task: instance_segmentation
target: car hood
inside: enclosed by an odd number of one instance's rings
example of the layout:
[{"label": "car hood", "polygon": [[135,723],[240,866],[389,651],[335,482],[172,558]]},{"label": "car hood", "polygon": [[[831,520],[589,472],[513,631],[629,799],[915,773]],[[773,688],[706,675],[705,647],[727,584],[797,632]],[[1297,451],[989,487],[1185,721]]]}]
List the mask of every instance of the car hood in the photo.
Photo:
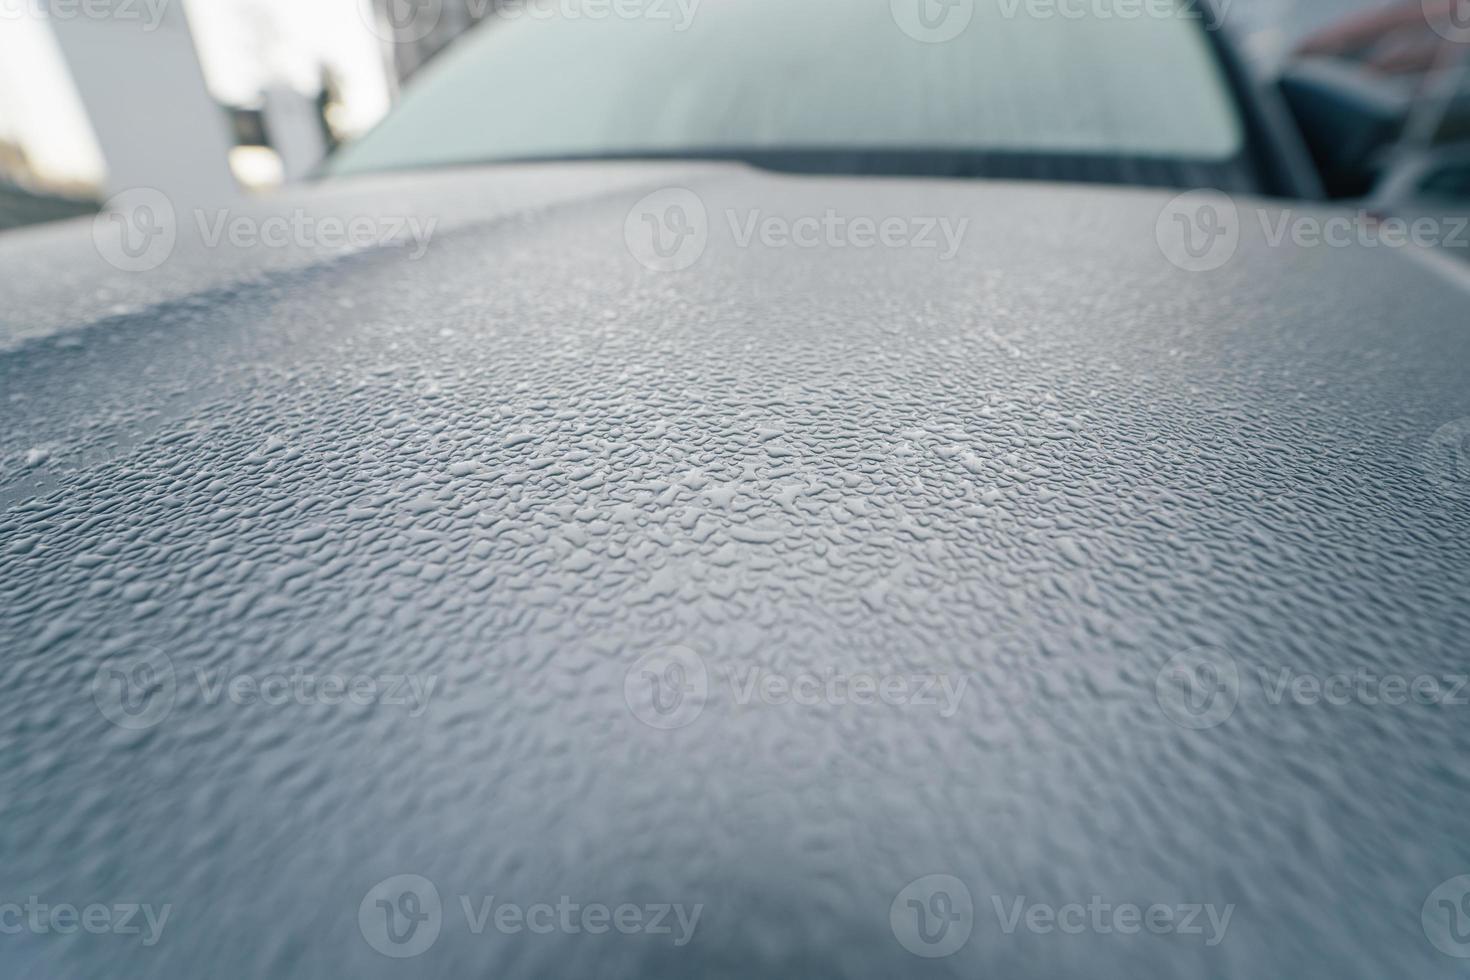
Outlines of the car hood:
[{"label": "car hood", "polygon": [[[1274,246],[1265,232],[1282,208],[1242,199],[1239,243],[1221,267],[1195,272],[1167,260],[1171,194],[1036,184],[790,177],[724,164],[628,164],[490,168],[334,183],[230,211],[247,231],[270,215],[436,221],[428,246],[323,247],[316,229],[269,248],[216,242],[180,207],[176,242],[157,269],[128,273],[87,221],[0,238],[0,381],[8,423],[0,437],[0,799],[7,800],[0,899],[172,905],[156,945],[110,936],[6,935],[5,954],[20,975],[167,974],[621,976],[1450,976],[1452,967],[1420,927],[1429,892],[1469,868],[1466,707],[1310,702],[1282,683],[1341,675],[1461,675],[1470,600],[1470,514],[1458,441],[1470,428],[1465,286],[1401,250]],[[672,931],[474,927],[491,903],[701,907],[692,936]],[[1229,926],[1171,932],[1044,928],[1026,910],[1075,904],[1212,908]],[[967,222],[959,250],[856,242],[848,230],[781,246],[781,229],[828,217]],[[424,914],[422,949],[382,942],[383,909]],[[647,252],[651,229],[702,234],[697,255]],[[362,702],[322,694],[331,677],[366,685]],[[416,905],[392,893],[399,875],[415,875]]]}]

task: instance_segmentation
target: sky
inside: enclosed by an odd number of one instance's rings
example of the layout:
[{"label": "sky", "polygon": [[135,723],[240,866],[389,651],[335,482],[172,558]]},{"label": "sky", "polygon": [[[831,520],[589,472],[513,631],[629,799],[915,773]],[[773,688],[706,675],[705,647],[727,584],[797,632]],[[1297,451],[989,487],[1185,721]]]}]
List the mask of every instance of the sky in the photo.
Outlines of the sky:
[{"label": "sky", "polygon": [[[250,103],[268,81],[285,80],[308,92],[315,90],[321,63],[332,65],[342,83],[348,129],[361,130],[371,125],[388,108],[389,96],[379,46],[360,15],[366,0],[187,0],[185,7],[211,94],[224,103]],[[23,11],[30,0],[0,0],[0,138],[21,142],[35,169],[51,182],[99,184],[106,168],[48,23]]]},{"label": "sky", "polygon": [[95,183],[101,176],[103,164],[87,120],[48,25],[31,17],[0,20],[0,138],[20,142],[36,168],[56,180]]},{"label": "sky", "polygon": [[375,122],[388,108],[388,90],[385,82],[381,49],[362,18],[369,0],[189,0],[186,7],[207,80],[215,96],[229,102],[248,102],[271,78],[288,80],[304,91],[314,90],[318,79],[317,64],[329,62],[341,77],[352,128],[363,129]]}]

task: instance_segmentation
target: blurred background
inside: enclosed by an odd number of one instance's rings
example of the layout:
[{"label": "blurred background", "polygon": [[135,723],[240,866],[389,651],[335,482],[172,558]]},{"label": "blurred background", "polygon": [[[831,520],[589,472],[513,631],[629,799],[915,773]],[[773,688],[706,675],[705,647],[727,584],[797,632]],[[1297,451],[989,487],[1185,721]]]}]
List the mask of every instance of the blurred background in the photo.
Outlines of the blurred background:
[{"label": "blurred background", "polygon": [[[403,86],[462,32],[494,14],[496,0],[0,0],[0,229],[91,212],[110,195],[138,185],[159,188],[176,199],[218,200],[231,195],[257,193],[308,177],[326,153],[370,128],[391,106]],[[1436,49],[1418,0],[1391,5],[1375,0],[1217,0],[1228,26],[1251,59],[1268,72],[1304,44],[1326,54],[1357,60],[1413,84],[1431,67],[1421,50]],[[410,9],[432,3],[434,28],[423,38]],[[1339,26],[1356,18],[1357,27],[1342,35]],[[1365,28],[1363,13],[1384,17]]]},{"label": "blurred background", "polygon": [[424,38],[402,36],[386,6],[403,0],[0,0],[0,228],[92,211],[106,196],[132,186],[153,186],[187,199],[260,191],[305,177],[332,147],[367,130],[389,109],[402,83],[462,31],[492,11],[488,0],[435,1],[435,29]]}]

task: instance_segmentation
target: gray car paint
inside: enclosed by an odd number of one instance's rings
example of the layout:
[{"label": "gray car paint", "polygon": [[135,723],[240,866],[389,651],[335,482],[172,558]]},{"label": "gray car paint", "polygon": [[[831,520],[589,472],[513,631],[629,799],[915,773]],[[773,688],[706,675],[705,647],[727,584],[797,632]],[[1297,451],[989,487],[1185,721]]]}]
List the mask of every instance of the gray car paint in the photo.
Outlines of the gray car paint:
[{"label": "gray car paint", "polygon": [[[727,165],[497,167],[341,183],[240,211],[437,218],[428,251],[206,248],[183,215],[175,252],[157,271],[130,275],[104,265],[85,222],[2,237],[0,527],[0,901],[172,907],[159,935],[0,934],[0,971],[9,976],[542,976],[1451,977],[1464,968],[1434,944],[1432,891],[1470,869],[1470,707],[1271,700],[1279,675],[1463,675],[1470,616],[1470,505],[1463,470],[1443,468],[1435,436],[1470,415],[1470,321],[1464,289],[1392,250],[1270,247],[1244,199],[1238,252],[1218,270],[1191,274],[1166,262],[1157,240],[1170,192],[971,182],[782,177]],[[923,248],[738,246],[726,212],[793,219],[831,210],[847,216],[969,219],[953,260]],[[692,935],[472,930],[488,896],[497,902],[701,907]],[[940,677],[963,690],[957,705],[740,702],[739,686],[757,667],[768,676]],[[660,274],[634,260],[624,230],[643,195],[670,186],[693,191],[709,213],[709,246],[690,268]],[[296,672],[419,679],[424,704],[235,703],[217,684]],[[380,956],[361,923],[378,883],[406,873],[431,881],[441,901],[437,939],[411,960]],[[966,943],[947,957],[913,956],[894,931],[913,882],[938,873],[961,882],[974,908]],[[1094,903],[1208,907],[1201,933],[1005,927],[1011,908]],[[698,716],[667,730],[640,721],[639,668],[673,659],[707,670]],[[1239,671],[1229,715],[1211,727],[1183,726],[1166,688],[1172,666],[1204,658]],[[157,669],[140,729],[110,723],[98,672],[145,655]]]}]

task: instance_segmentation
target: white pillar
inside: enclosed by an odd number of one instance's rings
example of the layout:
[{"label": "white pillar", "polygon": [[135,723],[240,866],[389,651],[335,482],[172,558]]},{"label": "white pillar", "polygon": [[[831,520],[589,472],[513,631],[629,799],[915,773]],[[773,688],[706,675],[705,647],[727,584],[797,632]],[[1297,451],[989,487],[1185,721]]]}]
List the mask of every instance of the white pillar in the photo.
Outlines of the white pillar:
[{"label": "white pillar", "polygon": [[145,186],[165,192],[176,205],[202,205],[227,200],[240,192],[229,170],[228,154],[233,142],[226,113],[207,92],[183,6],[179,3],[137,2],[102,4],[51,5],[50,21],[90,121],[107,168],[107,194]]}]

